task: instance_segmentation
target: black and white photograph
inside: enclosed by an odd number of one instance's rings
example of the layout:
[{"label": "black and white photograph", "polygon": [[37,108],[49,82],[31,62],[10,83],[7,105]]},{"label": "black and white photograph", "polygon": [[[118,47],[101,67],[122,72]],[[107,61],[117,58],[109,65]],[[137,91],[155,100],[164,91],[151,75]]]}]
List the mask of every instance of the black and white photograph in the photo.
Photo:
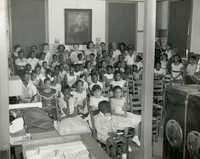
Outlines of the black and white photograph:
[{"label": "black and white photograph", "polygon": [[200,0],[0,0],[0,159],[200,159],[200,13]]}]

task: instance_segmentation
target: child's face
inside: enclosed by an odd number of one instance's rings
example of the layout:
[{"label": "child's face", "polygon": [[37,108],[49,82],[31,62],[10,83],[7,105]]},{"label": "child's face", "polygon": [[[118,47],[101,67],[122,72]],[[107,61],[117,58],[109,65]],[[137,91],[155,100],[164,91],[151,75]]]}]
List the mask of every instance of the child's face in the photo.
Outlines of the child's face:
[{"label": "child's face", "polygon": [[49,50],[49,45],[44,45],[43,48],[43,50]]},{"label": "child's face", "polygon": [[77,90],[82,91],[83,89],[83,83],[82,82],[78,82],[77,85]]},{"label": "child's face", "polygon": [[45,87],[46,89],[51,87],[51,83],[50,80],[47,80],[45,83]]},{"label": "child's face", "polygon": [[73,46],[74,50],[79,50],[79,45],[76,44]]},{"label": "child's face", "polygon": [[160,70],[161,66],[161,64],[159,63],[156,64],[156,69],[159,70]]},{"label": "child's face", "polygon": [[177,56],[175,56],[174,59],[175,62],[179,62],[180,58]]},{"label": "child's face", "polygon": [[90,59],[93,60],[94,60],[95,57],[94,54],[90,54]]},{"label": "child's face", "polygon": [[36,73],[40,73],[41,69],[40,67],[36,67],[35,69]]},{"label": "child's face", "polygon": [[31,58],[35,58],[35,51],[32,51],[31,54]]},{"label": "child's face", "polygon": [[70,89],[65,89],[63,93],[64,97],[64,98],[68,100],[70,98],[71,94],[71,93]]},{"label": "child's face", "polygon": [[131,48],[129,51],[130,56],[131,55],[133,55],[133,50]]},{"label": "child's face", "polygon": [[95,97],[100,97],[102,92],[100,91],[102,90],[95,90],[93,94],[94,94]]},{"label": "child's face", "polygon": [[94,45],[93,43],[89,43],[89,47],[88,45],[89,49],[91,49],[95,46]]},{"label": "child's face", "polygon": [[114,97],[116,98],[120,98],[122,95],[122,90],[120,89],[116,89],[114,92]]},{"label": "child's face", "polygon": [[109,74],[112,73],[112,68],[110,67],[108,67],[108,72]]},{"label": "child's face", "polygon": [[67,65],[65,65],[64,68],[66,72],[69,72],[69,66]]},{"label": "child's face", "polygon": [[98,80],[98,79],[97,75],[92,75],[91,79],[95,84]]},{"label": "child's face", "polygon": [[55,54],[53,57],[53,61],[56,62],[57,60],[57,56]]},{"label": "child's face", "polygon": [[27,72],[28,71],[32,70],[31,69],[31,65],[27,64],[29,65],[26,65]]},{"label": "child's face", "polygon": [[78,54],[78,59],[81,60],[82,60],[82,54]]},{"label": "child's face", "polygon": [[117,48],[117,44],[116,43],[112,43],[112,47],[115,51]]},{"label": "child's face", "polygon": [[137,72],[137,66],[135,64],[133,67],[133,72]]},{"label": "child's face", "polygon": [[47,68],[47,62],[43,62],[43,68]]},{"label": "child's face", "polygon": [[120,73],[117,73],[115,76],[115,80],[117,81],[121,80],[121,76]]},{"label": "child's face", "polygon": [[45,54],[43,52],[41,55],[41,60],[44,60],[45,58]]},{"label": "child's face", "polygon": [[19,52],[18,54],[19,58],[23,58],[23,52]]}]

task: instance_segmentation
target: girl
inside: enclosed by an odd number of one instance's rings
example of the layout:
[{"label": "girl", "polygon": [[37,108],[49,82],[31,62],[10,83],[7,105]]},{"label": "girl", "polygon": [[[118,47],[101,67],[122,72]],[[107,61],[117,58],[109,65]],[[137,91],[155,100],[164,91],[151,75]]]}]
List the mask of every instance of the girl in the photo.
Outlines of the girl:
[{"label": "girl", "polygon": [[91,82],[89,83],[89,87],[91,91],[94,85],[98,85],[102,88],[100,89],[103,89],[103,83],[98,80],[98,74],[96,73],[92,73],[91,76]]},{"label": "girl", "polygon": [[163,76],[164,74],[163,68],[162,70],[161,67],[161,63],[160,62],[156,62],[154,70],[154,75],[157,76]]},{"label": "girl", "polygon": [[98,85],[94,85],[92,89],[92,94],[94,94],[90,97],[89,104],[89,109],[90,107],[91,111],[95,111],[98,110],[98,106],[100,102],[104,101],[108,101],[108,98],[107,97],[103,97],[102,94],[102,90],[100,86]]},{"label": "girl", "polygon": [[183,67],[184,67],[181,61],[181,60],[180,56],[176,55],[174,57],[174,61],[171,65],[171,76],[174,81],[177,81],[178,79],[178,81],[183,79]]},{"label": "girl", "polygon": [[84,114],[84,115],[88,113],[87,106],[87,93],[85,89],[83,88],[83,84],[84,84],[82,80],[78,80],[76,83],[76,86],[75,91],[72,92],[72,94],[74,97],[76,101],[76,105],[78,109],[79,114]]},{"label": "girl", "polygon": [[27,60],[27,61],[31,66],[32,70],[34,70],[39,61],[36,57],[36,55],[35,51],[32,51],[30,54],[30,56]]},{"label": "girl", "polygon": [[66,80],[68,85],[71,87],[74,85],[77,79],[77,78],[74,73],[74,68],[72,65],[70,68],[70,72],[66,74],[65,79]]},{"label": "girl", "polygon": [[121,74],[121,72],[120,71],[116,71],[114,74],[114,79],[111,83],[112,87],[114,88],[116,86],[121,86],[119,87],[124,88],[126,85],[126,81],[122,79]]},{"label": "girl", "polygon": [[69,86],[65,86],[64,88],[63,86],[62,92],[58,100],[59,107],[61,108],[61,118],[68,117],[72,117],[77,115],[77,109],[74,96],[71,93],[71,88]]},{"label": "girl", "polygon": [[107,73],[104,74],[106,80],[109,85],[112,81],[114,77],[113,72],[113,67],[110,65],[108,65],[107,68]]},{"label": "girl", "polygon": [[138,137],[138,133],[139,125],[141,121],[141,117],[142,116],[127,112],[127,102],[125,98],[123,97],[122,96],[122,88],[118,86],[115,86],[113,90],[114,93],[113,98],[110,99],[111,109],[112,115],[112,119],[114,124],[119,130],[123,130],[129,127],[135,128],[136,132],[136,134],[134,138],[133,139],[134,143],[135,141],[137,145],[140,146],[139,138]]}]

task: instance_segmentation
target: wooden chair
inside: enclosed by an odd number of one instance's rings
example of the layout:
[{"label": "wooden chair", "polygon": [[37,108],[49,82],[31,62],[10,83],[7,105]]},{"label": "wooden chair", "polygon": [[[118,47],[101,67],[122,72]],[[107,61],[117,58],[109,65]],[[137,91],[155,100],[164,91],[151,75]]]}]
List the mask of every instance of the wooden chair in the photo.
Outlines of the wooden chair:
[{"label": "wooden chair", "polygon": [[132,90],[129,95],[131,108],[131,112],[139,113],[140,114],[142,110],[141,97],[141,88],[142,82],[140,81],[135,81],[133,82],[133,86]]},{"label": "wooden chair", "polygon": [[163,101],[163,93],[164,89],[163,84],[163,80],[161,79],[154,79],[154,95],[153,100],[154,98],[154,103],[161,104]]}]

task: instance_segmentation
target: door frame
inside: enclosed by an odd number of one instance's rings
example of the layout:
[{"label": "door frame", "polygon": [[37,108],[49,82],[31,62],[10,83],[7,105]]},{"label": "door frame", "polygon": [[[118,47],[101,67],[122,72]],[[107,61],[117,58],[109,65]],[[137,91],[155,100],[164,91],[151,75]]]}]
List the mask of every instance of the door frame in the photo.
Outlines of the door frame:
[{"label": "door frame", "polygon": [[106,3],[106,8],[105,17],[106,15],[105,20],[106,21],[105,24],[106,24],[105,29],[105,42],[108,46],[109,44],[109,5],[112,3],[117,3],[128,4],[132,4],[136,5],[136,26],[135,31],[136,35],[135,40],[135,49],[137,46],[136,47],[137,43],[137,34],[138,18],[138,1],[128,0],[107,0]]},{"label": "door frame", "polygon": [[[13,44],[12,33],[12,17],[11,2],[13,0],[8,0],[8,19],[9,27],[8,25],[9,41],[9,52],[11,53],[13,50],[13,46],[14,48]],[[48,14],[49,12],[48,7],[49,9],[48,4],[48,0],[44,0],[44,4],[45,8],[44,6],[45,22],[45,41],[43,42],[49,43],[49,14]]]}]

